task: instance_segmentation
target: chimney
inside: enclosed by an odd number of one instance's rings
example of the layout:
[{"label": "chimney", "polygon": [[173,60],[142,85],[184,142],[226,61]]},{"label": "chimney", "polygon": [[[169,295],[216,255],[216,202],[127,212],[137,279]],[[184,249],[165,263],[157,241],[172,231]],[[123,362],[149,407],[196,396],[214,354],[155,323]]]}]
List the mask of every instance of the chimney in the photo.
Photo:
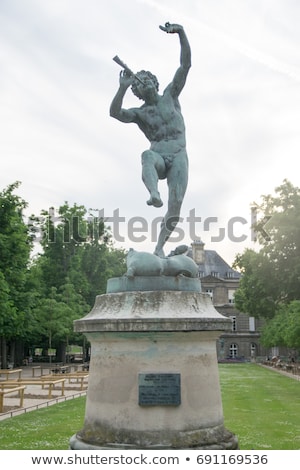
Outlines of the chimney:
[{"label": "chimney", "polygon": [[204,244],[201,239],[197,239],[199,240],[193,240],[195,241],[191,244],[192,248],[192,257],[196,264],[201,264],[205,263],[205,259]]}]

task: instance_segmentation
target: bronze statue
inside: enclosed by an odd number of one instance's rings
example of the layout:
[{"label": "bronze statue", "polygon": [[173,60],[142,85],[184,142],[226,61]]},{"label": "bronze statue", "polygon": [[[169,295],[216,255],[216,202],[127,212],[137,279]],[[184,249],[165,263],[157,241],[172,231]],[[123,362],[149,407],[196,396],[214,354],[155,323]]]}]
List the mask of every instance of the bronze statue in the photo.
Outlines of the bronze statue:
[{"label": "bronze statue", "polygon": [[[165,257],[163,249],[164,245],[179,221],[180,212],[188,181],[188,159],[186,149],[185,126],[178,98],[185,84],[188,72],[191,66],[191,51],[187,37],[181,25],[167,23],[159,28],[168,33],[178,33],[181,48],[180,55],[180,64],[172,80],[161,95],[157,92],[159,85],[157,79],[151,72],[143,70],[134,74],[117,56],[113,59],[125,69],[120,72],[119,88],[110,106],[110,115],[124,123],[136,123],[150,142],[150,149],[142,152],[142,179],[150,194],[147,204],[160,208],[163,204],[158,189],[158,179],[167,179],[169,195],[167,212],[164,217],[154,254],[161,257]],[[126,91],[130,86],[134,94],[145,102],[139,107],[127,109],[122,108],[123,101]]]}]

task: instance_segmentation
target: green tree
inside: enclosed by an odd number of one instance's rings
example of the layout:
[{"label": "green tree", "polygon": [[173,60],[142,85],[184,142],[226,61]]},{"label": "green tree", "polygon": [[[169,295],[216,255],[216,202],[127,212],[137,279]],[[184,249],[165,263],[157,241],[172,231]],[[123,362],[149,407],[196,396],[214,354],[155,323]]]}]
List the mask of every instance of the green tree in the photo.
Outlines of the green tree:
[{"label": "green tree", "polygon": [[105,225],[103,219],[91,218],[85,208],[76,204],[72,208],[66,203],[58,209],[57,216],[53,210],[42,212],[42,218],[35,218],[35,228],[38,228],[38,232],[43,234],[41,243],[43,252],[38,261],[42,274],[45,289],[49,292],[49,288],[54,287],[58,289],[64,284],[67,277],[88,304],[92,306],[97,295],[105,292],[106,282],[109,277],[122,275],[125,271],[125,254],[124,250],[115,249],[112,244],[110,230]]},{"label": "green tree", "polygon": [[296,350],[300,350],[300,301],[293,301],[288,304],[280,306],[275,316],[266,324],[261,333],[261,341],[264,346],[269,347],[280,345]]},{"label": "green tree", "polygon": [[261,248],[258,252],[248,249],[242,254],[236,256],[234,266],[243,273],[239,288],[235,295],[235,304],[238,309],[251,315],[266,318],[266,324],[262,331],[261,342],[266,346],[283,346],[294,349],[300,348],[300,291],[299,287],[300,275],[300,189],[292,185],[288,180],[284,180],[282,185],[275,189],[275,195],[262,196],[262,201],[260,205],[256,205],[257,210],[264,215],[254,227],[256,231]]},{"label": "green tree", "polygon": [[78,234],[82,232],[81,228],[85,229],[85,223],[83,219],[86,212],[85,208],[76,204],[71,207],[66,203],[59,208],[57,214],[53,207],[48,211],[43,210],[40,218],[32,217],[35,222],[35,227],[42,236],[40,240],[43,251],[39,261],[40,261],[43,277],[46,284],[46,288],[53,287],[60,288],[64,283],[66,278],[69,274],[72,264],[76,264],[76,258],[80,257],[78,248],[82,242],[83,237]]},{"label": "green tree", "polygon": [[[262,197],[262,203],[256,206],[263,216],[255,226],[261,248],[258,252],[248,249],[242,254],[237,256],[234,264],[243,274],[238,291],[236,293],[235,300],[237,308],[254,316],[259,316],[269,318],[273,317],[281,304],[287,304],[292,301],[300,298],[299,282],[300,278],[300,189],[295,187],[288,181],[284,180],[283,184],[275,189],[275,196],[267,195]],[[268,219],[267,225],[264,223]]]},{"label": "green tree", "polygon": [[277,294],[276,286],[272,278],[272,267],[267,257],[262,252],[258,253],[250,249],[246,249],[242,255],[237,255],[235,260],[234,267],[239,269],[242,274],[238,289],[235,293],[235,305],[240,310],[248,313],[252,316],[258,317],[272,318],[276,310]]},{"label": "green tree", "polygon": [[[43,252],[35,261],[34,267],[35,271],[40,273],[40,286],[41,296],[38,308],[35,309],[36,318],[43,326],[43,330],[35,329],[35,338],[38,331],[43,331],[43,338],[47,337],[48,344],[51,339],[51,345],[55,344],[59,355],[58,359],[64,361],[66,347],[71,340],[77,342],[79,338],[72,333],[74,319],[82,317],[92,308],[96,296],[105,292],[107,278],[122,275],[125,270],[125,251],[113,248],[110,232],[102,219],[91,218],[85,208],[76,204],[72,208],[66,203],[58,209],[57,216],[53,210],[42,212],[42,217],[32,217],[33,229],[43,235],[41,242]],[[47,323],[47,317],[50,308],[52,312],[51,331]],[[84,340],[81,335],[81,345]]]},{"label": "green tree", "polygon": [[[125,263],[125,250],[115,249],[104,243],[100,244],[95,241],[82,246],[80,263],[81,267],[81,272],[86,282],[85,301],[91,306],[93,306],[96,296],[106,292],[106,285],[109,278],[122,276],[126,270]],[[71,276],[75,286],[80,286],[80,279],[78,279],[78,271],[74,270]]]},{"label": "green tree", "polygon": [[50,288],[49,297],[41,299],[40,303],[36,308],[36,316],[37,320],[36,325],[37,331],[32,333],[40,340],[40,345],[44,344],[49,349],[55,348],[57,351],[57,360],[66,362],[66,349],[70,339],[74,336],[73,329],[73,321],[88,313],[88,307],[82,298],[80,294],[76,293],[73,285],[68,280],[61,288],[59,293],[55,287]]},{"label": "green tree", "polygon": [[15,182],[9,186],[0,193],[0,302],[1,306],[0,315],[0,323],[1,361],[2,367],[7,367],[7,345],[10,349],[11,361],[14,362],[14,349],[15,341],[23,337],[26,332],[26,317],[29,307],[30,299],[26,290],[26,283],[28,272],[28,268],[32,243],[27,226],[23,218],[23,212],[27,204],[23,199],[13,193],[19,186],[21,182]]},{"label": "green tree", "polygon": [[[278,293],[277,298],[279,302],[289,302],[299,298],[300,294],[299,290],[300,270],[300,188],[293,186],[288,180],[284,180],[282,185],[275,189],[275,196],[269,195],[262,197],[262,203],[258,206],[258,210],[265,215],[257,224],[256,228],[259,235],[259,241],[262,246],[261,253],[268,259],[273,271],[272,275],[272,279],[277,285],[277,289]],[[269,236],[264,236],[264,227],[263,227],[265,216],[269,219],[265,227]]]}]

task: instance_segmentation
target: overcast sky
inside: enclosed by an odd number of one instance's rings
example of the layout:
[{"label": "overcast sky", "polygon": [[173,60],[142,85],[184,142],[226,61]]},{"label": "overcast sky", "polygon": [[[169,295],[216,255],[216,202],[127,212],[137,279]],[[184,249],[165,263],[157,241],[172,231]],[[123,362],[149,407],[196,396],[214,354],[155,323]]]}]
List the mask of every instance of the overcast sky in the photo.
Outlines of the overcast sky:
[{"label": "overcast sky", "polygon": [[[134,124],[124,124],[108,116],[110,103],[118,87],[119,66],[111,60],[117,53],[133,70],[150,69],[159,79],[161,93],[172,78],[179,63],[179,41],[177,35],[167,35],[158,28],[167,21],[184,25],[192,50],[192,67],[180,99],[186,125],[188,154],[190,164],[189,183],[181,214],[185,237],[167,245],[166,253],[181,243],[190,243],[195,235],[203,239],[206,249],[214,249],[229,263],[246,247],[257,248],[251,238],[251,203],[260,201],[260,195],[271,193],[287,178],[295,187],[300,185],[298,166],[300,151],[300,1],[294,0],[0,0],[0,153],[1,157],[0,190],[17,180],[23,182],[17,193],[29,203],[27,214],[39,215],[42,209],[57,208],[66,201],[83,205],[88,209],[104,209],[104,215],[110,217],[119,209],[119,216],[126,219],[117,228],[123,240],[115,242],[117,247],[134,248],[140,251],[154,251],[150,228],[154,219],[164,215],[164,207],[157,209],[146,205],[148,194],[141,180],[140,154],[149,146],[144,136]],[[147,238],[144,242],[134,242],[128,234],[128,225],[136,217],[144,218],[149,231],[135,234]],[[129,107],[142,104],[129,91],[124,104]],[[161,181],[161,194],[166,203],[166,182]],[[200,219],[193,225],[187,218],[193,214]]]}]

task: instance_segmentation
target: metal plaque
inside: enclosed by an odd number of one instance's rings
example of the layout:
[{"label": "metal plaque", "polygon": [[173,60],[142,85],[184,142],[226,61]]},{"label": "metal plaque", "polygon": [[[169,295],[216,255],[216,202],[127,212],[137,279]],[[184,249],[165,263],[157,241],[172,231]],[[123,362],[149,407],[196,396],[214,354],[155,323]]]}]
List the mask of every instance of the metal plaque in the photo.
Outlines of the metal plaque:
[{"label": "metal plaque", "polygon": [[162,405],[173,405],[178,406],[181,402],[180,373],[139,373],[139,405],[149,406]]}]

